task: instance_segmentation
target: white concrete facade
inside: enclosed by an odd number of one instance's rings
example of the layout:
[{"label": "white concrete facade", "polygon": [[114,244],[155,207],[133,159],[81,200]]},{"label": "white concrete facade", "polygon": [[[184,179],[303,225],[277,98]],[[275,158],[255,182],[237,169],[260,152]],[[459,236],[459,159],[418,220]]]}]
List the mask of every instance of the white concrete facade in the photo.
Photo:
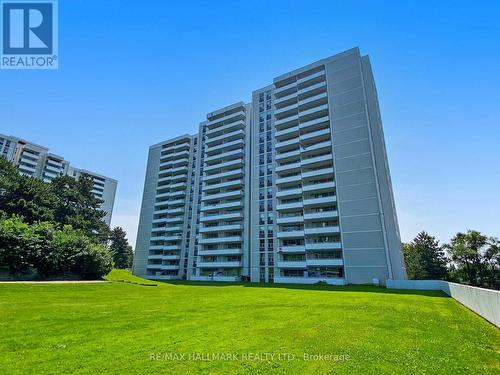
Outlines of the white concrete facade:
[{"label": "white concrete facade", "polygon": [[100,207],[106,214],[104,220],[108,226],[110,225],[113,209],[117,185],[117,180],[83,169],[76,168],[70,165],[70,162],[60,156],[50,153],[48,148],[33,143],[16,137],[0,134],[0,155],[10,161],[18,168],[20,173],[26,175],[40,179],[45,182],[49,182],[56,177],[62,175],[67,175],[77,179],[84,174],[93,180],[93,194],[104,201]]},{"label": "white concrete facade", "polygon": [[202,280],[250,280],[255,282],[306,283],[324,282],[335,285],[371,283],[373,279],[405,278],[398,227],[375,87],[368,57],[359,55],[359,49],[355,48],[274,78],[272,84],[253,92],[251,104],[240,102],[207,114],[207,120],[201,123],[198,135],[183,136],[191,142],[189,171],[186,192],[194,185],[192,205],[184,206],[184,211],[191,210],[192,215],[181,222],[167,224],[189,229],[189,236],[179,239],[190,244],[182,248],[180,271],[167,269],[149,272],[145,264],[153,263],[151,246],[169,246],[166,238],[160,245],[152,231],[155,217],[150,206],[159,183],[158,148],[171,144],[174,139],[152,146],[150,151],[136,251],[135,274],[147,277],[163,276]]}]

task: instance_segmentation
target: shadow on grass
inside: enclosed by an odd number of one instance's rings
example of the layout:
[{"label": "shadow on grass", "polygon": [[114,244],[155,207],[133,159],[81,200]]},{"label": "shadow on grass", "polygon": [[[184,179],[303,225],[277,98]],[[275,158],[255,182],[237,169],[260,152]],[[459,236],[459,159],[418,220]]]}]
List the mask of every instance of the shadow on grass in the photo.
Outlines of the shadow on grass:
[{"label": "shadow on grass", "polygon": [[376,293],[387,294],[410,295],[419,295],[433,297],[450,298],[448,295],[441,291],[433,290],[414,290],[392,289],[388,289],[384,287],[378,287],[371,285],[355,285],[339,286],[311,284],[282,284],[262,283],[240,282],[201,281],[179,280],[155,280],[155,282],[173,285],[187,286],[200,287],[198,286],[225,287],[238,286],[252,288],[260,288],[306,290],[312,290],[330,292],[351,292]]}]

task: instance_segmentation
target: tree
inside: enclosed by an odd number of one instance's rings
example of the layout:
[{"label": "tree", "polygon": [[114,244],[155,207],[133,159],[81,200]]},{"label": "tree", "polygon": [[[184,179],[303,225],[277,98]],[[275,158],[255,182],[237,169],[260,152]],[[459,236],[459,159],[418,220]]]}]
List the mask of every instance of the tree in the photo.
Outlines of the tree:
[{"label": "tree", "polygon": [[99,208],[104,200],[95,197],[92,191],[92,182],[88,176],[82,176],[77,180],[68,176],[59,176],[50,183],[52,189],[58,198],[54,212],[54,220],[61,225],[71,225],[73,229],[80,230],[100,243],[105,244],[109,234],[109,229],[103,220],[106,214]]},{"label": "tree", "polygon": [[498,290],[500,289],[500,240],[496,238],[492,237],[488,241],[488,247],[484,253],[483,258],[483,262],[485,270],[485,276],[487,284],[491,287]]},{"label": "tree", "polygon": [[28,224],[22,222],[20,218],[12,218],[10,219],[4,219],[0,220],[0,265],[8,267],[10,273],[20,276],[28,271],[33,267],[36,256],[36,248],[35,241]]},{"label": "tree", "polygon": [[4,212],[8,217],[17,216],[22,218],[24,222],[30,224],[39,221],[53,221],[53,210],[57,201],[57,197],[50,188],[49,184],[32,177],[19,174],[16,168],[8,161],[4,158],[0,156],[0,211]]},{"label": "tree", "polygon": [[451,243],[446,247],[451,256],[452,261],[455,263],[456,267],[455,275],[461,282],[465,282],[471,285],[478,286],[482,285],[485,281],[484,268],[482,261],[483,256],[482,252],[488,240],[487,236],[482,235],[479,231],[469,230],[465,233],[458,232],[451,240]]},{"label": "tree", "polygon": [[32,225],[22,222],[20,218],[11,218],[7,219],[0,219],[0,265],[7,266],[10,272],[19,277],[33,268],[41,278],[65,276],[70,274],[77,275],[83,278],[99,278],[110,272],[113,266],[113,254],[103,245],[97,243],[80,231],[72,229],[71,226],[65,226],[61,229],[50,223],[36,223]]},{"label": "tree", "polygon": [[405,244],[404,243],[403,248],[407,274],[409,279],[446,279],[448,274],[446,266],[447,261],[442,248],[436,238],[423,231],[415,237],[415,238],[411,243]]},{"label": "tree", "polygon": [[110,238],[110,249],[113,254],[115,264],[116,268],[123,269],[130,268],[132,264],[133,257],[133,253],[132,248],[129,244],[126,235],[125,231],[120,227],[116,227],[111,231]]}]

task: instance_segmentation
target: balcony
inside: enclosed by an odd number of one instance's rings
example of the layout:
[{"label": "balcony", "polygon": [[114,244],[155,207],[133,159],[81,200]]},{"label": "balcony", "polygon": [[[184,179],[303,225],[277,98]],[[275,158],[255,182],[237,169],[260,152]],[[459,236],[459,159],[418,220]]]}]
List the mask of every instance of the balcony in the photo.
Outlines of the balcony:
[{"label": "balcony", "polygon": [[302,188],[303,192],[314,192],[329,191],[335,188],[335,182],[333,181],[327,181],[329,182],[318,183],[308,184],[304,184]]},{"label": "balcony", "polygon": [[323,168],[302,172],[302,179],[314,178],[325,177],[332,177],[334,172],[332,167],[326,167],[328,168]]},{"label": "balcony", "polygon": [[305,284],[316,284],[320,282],[324,282],[330,285],[335,285],[339,286],[348,284],[344,278],[327,278],[305,277],[288,277],[274,276],[274,283],[282,283]]},{"label": "balcony", "polygon": [[236,219],[243,218],[243,214],[241,212],[237,212],[235,213],[231,213],[219,214],[213,215],[203,216],[200,218],[200,222],[221,221],[221,220]]},{"label": "balcony", "polygon": [[[181,166],[169,170],[169,172],[173,174],[177,174],[181,172],[187,173],[188,171],[188,167],[186,166]],[[164,171],[159,172],[161,173]]]},{"label": "balcony", "polygon": [[299,126],[298,125],[278,131],[275,134],[275,136],[277,140],[280,140],[287,136],[288,136],[289,139],[292,136],[294,136],[298,137],[299,133]]},{"label": "balcony", "polygon": [[313,250],[322,251],[337,250],[342,248],[341,242],[319,242],[317,243],[306,243],[306,251],[315,251]]},{"label": "balcony", "polygon": [[330,140],[326,140],[318,143],[314,143],[304,146],[304,144],[301,148],[301,152],[304,156],[305,155],[309,154],[310,152],[323,151],[327,151],[327,150],[331,152],[331,148],[332,144]]},{"label": "balcony", "polygon": [[244,143],[245,143],[243,139],[236,139],[238,140],[231,141],[217,145],[209,147],[206,148],[206,155],[209,156],[213,155],[217,153],[222,150],[226,150],[228,151],[237,149],[241,149],[244,147]]},{"label": "balcony", "polygon": [[280,217],[276,219],[277,224],[288,224],[303,223],[303,219],[304,219],[302,215],[298,215],[296,216],[292,216]]},{"label": "balcony", "polygon": [[331,211],[326,211],[310,213],[304,213],[304,220],[309,220],[333,218],[337,218],[338,216],[338,212],[337,210],[333,210]]},{"label": "balcony", "polygon": [[325,70],[321,70],[319,71],[314,73],[306,76],[297,80],[297,85],[305,84],[305,83],[318,78],[323,77],[324,79],[325,75]]},{"label": "balcony", "polygon": [[276,197],[279,198],[286,197],[290,198],[300,196],[302,195],[302,188],[293,188],[295,189],[291,189],[281,190],[276,193]]},{"label": "balcony", "polygon": [[307,266],[313,267],[334,266],[343,266],[343,260],[341,259],[323,258],[319,259],[317,258],[311,259],[307,258],[306,261]]},{"label": "balcony", "polygon": [[304,198],[303,202],[304,206],[323,205],[328,204],[326,205],[330,205],[335,202],[336,202],[336,196],[325,196],[327,197],[311,198]]},{"label": "balcony", "polygon": [[151,237],[150,241],[179,241],[183,238],[182,237],[181,235],[173,235],[169,236],[165,236]]},{"label": "balcony", "polygon": [[179,151],[171,153],[166,153],[162,152],[160,159],[161,162],[167,161],[169,160],[180,159],[184,157],[189,157],[189,153],[190,154],[188,150],[182,150],[180,151]]},{"label": "balcony", "polygon": [[308,108],[316,107],[320,105],[327,104],[327,98],[328,96],[326,92],[323,92],[318,94],[299,101],[299,106],[301,111],[303,111]]},{"label": "balcony", "polygon": [[292,102],[296,102],[298,96],[296,91],[295,91],[290,94],[275,99],[274,103],[276,107],[289,104],[292,104]]},{"label": "balcony", "polygon": [[209,119],[207,123],[207,131],[211,130],[215,131],[217,128],[236,121],[239,120],[244,120],[246,113],[242,110],[221,117],[216,119],[211,120]]},{"label": "balcony", "polygon": [[299,96],[302,96],[310,93],[316,91],[320,91],[326,89],[326,82],[324,81],[316,84],[299,89],[297,93],[298,93]]},{"label": "balcony", "polygon": [[301,162],[299,161],[294,163],[281,164],[275,168],[276,173],[277,172],[279,172],[290,171],[288,172],[300,171],[301,167]]},{"label": "balcony", "polygon": [[244,154],[244,153],[242,149],[238,149],[226,152],[222,152],[222,153],[207,157],[203,160],[207,163],[214,161],[221,160],[227,158],[237,156],[241,156],[241,158]]},{"label": "balcony", "polygon": [[161,269],[164,270],[179,270],[180,268],[180,266],[178,265],[161,265]]},{"label": "balcony", "polygon": [[274,110],[274,115],[277,117],[283,117],[281,116],[288,113],[288,115],[293,114],[291,113],[296,114],[298,111],[298,103],[294,103],[292,104],[282,108]]},{"label": "balcony", "polygon": [[227,237],[207,238],[203,238],[199,240],[200,245],[201,244],[211,244],[235,242],[242,242],[242,237],[240,236],[229,236],[231,237]]},{"label": "balcony", "polygon": [[306,227],[304,230],[305,235],[314,235],[319,234],[317,235],[326,234],[335,234],[340,233],[340,229],[339,226],[327,226],[323,227]]},{"label": "balcony", "polygon": [[278,211],[293,210],[301,209],[303,208],[303,204],[301,200],[300,202],[289,203],[277,204],[276,208]]},{"label": "balcony", "polygon": [[164,245],[150,245],[149,248],[149,250],[163,250]]},{"label": "balcony", "polygon": [[165,245],[164,247],[163,245],[163,250],[172,251],[178,251],[176,250],[180,251],[181,250],[181,246],[179,245]]},{"label": "balcony", "polygon": [[236,121],[211,129],[207,130],[206,135],[209,136],[217,136],[221,132],[232,130],[244,129],[245,123],[243,120],[236,120]]},{"label": "balcony", "polygon": [[184,205],[185,204],[185,200],[183,199],[177,199],[175,200],[169,200],[161,202],[163,203],[168,203],[169,207],[174,206]]},{"label": "balcony", "polygon": [[160,169],[163,170],[168,170],[168,168],[171,168],[178,165],[188,165],[189,161],[190,160],[186,157],[183,158],[177,159],[176,159],[162,162],[160,158]]},{"label": "balcony", "polygon": [[233,224],[231,225],[224,225],[205,227],[201,227],[199,231],[201,232],[199,233],[207,233],[216,232],[229,231],[242,230],[244,225],[240,224]]},{"label": "balcony", "polygon": [[280,177],[276,179],[276,185],[278,185],[300,182],[302,179],[301,174],[298,174],[296,175],[284,177]]},{"label": "balcony", "polygon": [[328,140],[330,136],[330,127],[323,129],[303,134],[299,137],[301,142],[308,141],[316,140],[316,141],[320,139],[324,141]]},{"label": "balcony", "polygon": [[151,229],[151,232],[154,233],[165,232],[166,227],[155,227]]},{"label": "balcony", "polygon": [[215,174],[207,175],[209,174],[204,174],[203,179],[204,182],[207,182],[221,179],[222,178],[231,177],[242,176],[244,172],[243,173],[243,169],[239,168],[228,171]]},{"label": "balcony", "polygon": [[244,183],[242,179],[235,179],[237,180],[228,181],[216,184],[208,185],[203,185],[202,190],[204,192],[218,190],[222,188],[224,188],[236,186],[240,186]]},{"label": "balcony", "polygon": [[285,127],[285,125],[294,125],[298,124],[299,114],[291,116],[281,119],[277,119],[275,122],[275,126],[277,129],[281,127]]},{"label": "balcony", "polygon": [[186,140],[180,143],[165,147],[166,148],[162,148],[162,153],[167,153],[170,151],[177,151],[187,149],[189,149],[190,145],[190,141],[191,140],[187,139]]},{"label": "balcony", "polygon": [[278,268],[298,269],[306,269],[307,267],[306,261],[305,260],[303,261],[278,261],[277,264]]},{"label": "balcony", "polygon": [[208,138],[206,141],[207,149],[218,144],[220,144],[220,142],[225,140],[230,141],[243,138],[245,134],[244,130],[239,129],[241,130],[237,130],[219,135],[212,138]]},{"label": "balcony", "polygon": [[228,249],[224,249],[204,250],[199,250],[198,253],[199,256],[208,256],[229,255],[241,255],[242,253],[242,249],[238,248],[232,248]]},{"label": "balcony", "polygon": [[201,261],[196,264],[200,268],[237,268],[241,267],[241,261],[226,261],[206,262]]},{"label": "balcony", "polygon": [[296,238],[300,238],[304,237],[304,230],[291,230],[289,231],[282,231],[277,233],[277,238],[279,239]]},{"label": "balcony", "polygon": [[170,187],[171,190],[176,189],[186,189],[187,185],[185,182],[181,182],[179,183],[171,184]]},{"label": "balcony", "polygon": [[165,227],[165,232],[182,232],[183,230],[183,226],[169,226]]},{"label": "balcony", "polygon": [[275,90],[274,93],[275,97],[277,97],[276,99],[285,95],[289,95],[292,91],[296,91],[296,87],[297,85],[296,81],[290,83],[280,87]]},{"label": "balcony", "polygon": [[178,260],[180,259],[180,255],[165,255],[159,254],[161,255],[150,255],[149,254],[148,259],[155,260]]},{"label": "balcony", "polygon": [[319,118],[318,118],[302,122],[301,122],[299,126],[300,130],[304,130],[313,127],[326,125],[329,121],[329,116],[324,116]]},{"label": "balcony", "polygon": [[223,199],[230,198],[242,197],[244,192],[242,191],[244,190],[233,190],[235,191],[220,192],[222,193],[212,194],[203,194],[202,197],[202,201],[204,202]]},{"label": "balcony", "polygon": [[275,145],[275,149],[278,150],[288,147],[298,145],[299,141],[299,140],[298,136],[297,138],[291,138],[293,139],[277,142]]},{"label": "balcony", "polygon": [[190,280],[201,281],[208,281],[229,282],[234,282],[241,281],[241,280],[240,276],[218,276],[214,275],[210,276],[205,276],[199,275],[201,276],[192,275],[194,276],[191,276]]},{"label": "balcony", "polygon": [[283,253],[290,254],[294,254],[305,253],[306,250],[304,245],[296,245],[292,246],[279,246],[278,248],[278,252]]},{"label": "balcony", "polygon": [[46,171],[49,171],[53,173],[57,174],[61,171],[61,167],[58,167],[52,166],[48,164],[47,163],[45,167]]},{"label": "balcony", "polygon": [[297,150],[294,150],[278,154],[275,155],[275,159],[278,161],[284,161],[290,159],[294,159],[300,157],[300,149],[295,149]]},{"label": "balcony", "polygon": [[205,165],[204,170],[205,172],[210,171],[216,170],[232,166],[239,166],[243,165],[243,159],[239,158],[241,159],[236,159],[228,161],[224,161],[217,164],[209,165]]},{"label": "balcony", "polygon": [[237,201],[224,203],[210,204],[211,205],[206,204],[202,204],[201,211],[204,212],[214,211],[218,211],[222,209],[230,208],[243,207],[243,202],[240,200]]}]

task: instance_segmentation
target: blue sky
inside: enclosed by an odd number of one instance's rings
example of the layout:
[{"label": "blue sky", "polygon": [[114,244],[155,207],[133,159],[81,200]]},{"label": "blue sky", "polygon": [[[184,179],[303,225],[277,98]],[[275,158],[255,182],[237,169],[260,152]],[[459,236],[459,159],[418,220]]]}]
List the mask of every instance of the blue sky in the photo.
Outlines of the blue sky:
[{"label": "blue sky", "polygon": [[378,90],[402,238],[407,241],[424,229],[446,242],[457,231],[475,229],[500,237],[500,3],[493,1],[366,1],[209,1],[103,1],[59,0],[59,71],[0,71],[0,133],[12,134],[46,146],[75,165],[116,178],[119,182],[112,225],[123,225],[134,245],[142,193],[148,146],[182,133],[194,133],[208,112],[240,100],[249,101],[252,90],[269,84],[275,76],[358,45],[362,53],[370,55]]}]

